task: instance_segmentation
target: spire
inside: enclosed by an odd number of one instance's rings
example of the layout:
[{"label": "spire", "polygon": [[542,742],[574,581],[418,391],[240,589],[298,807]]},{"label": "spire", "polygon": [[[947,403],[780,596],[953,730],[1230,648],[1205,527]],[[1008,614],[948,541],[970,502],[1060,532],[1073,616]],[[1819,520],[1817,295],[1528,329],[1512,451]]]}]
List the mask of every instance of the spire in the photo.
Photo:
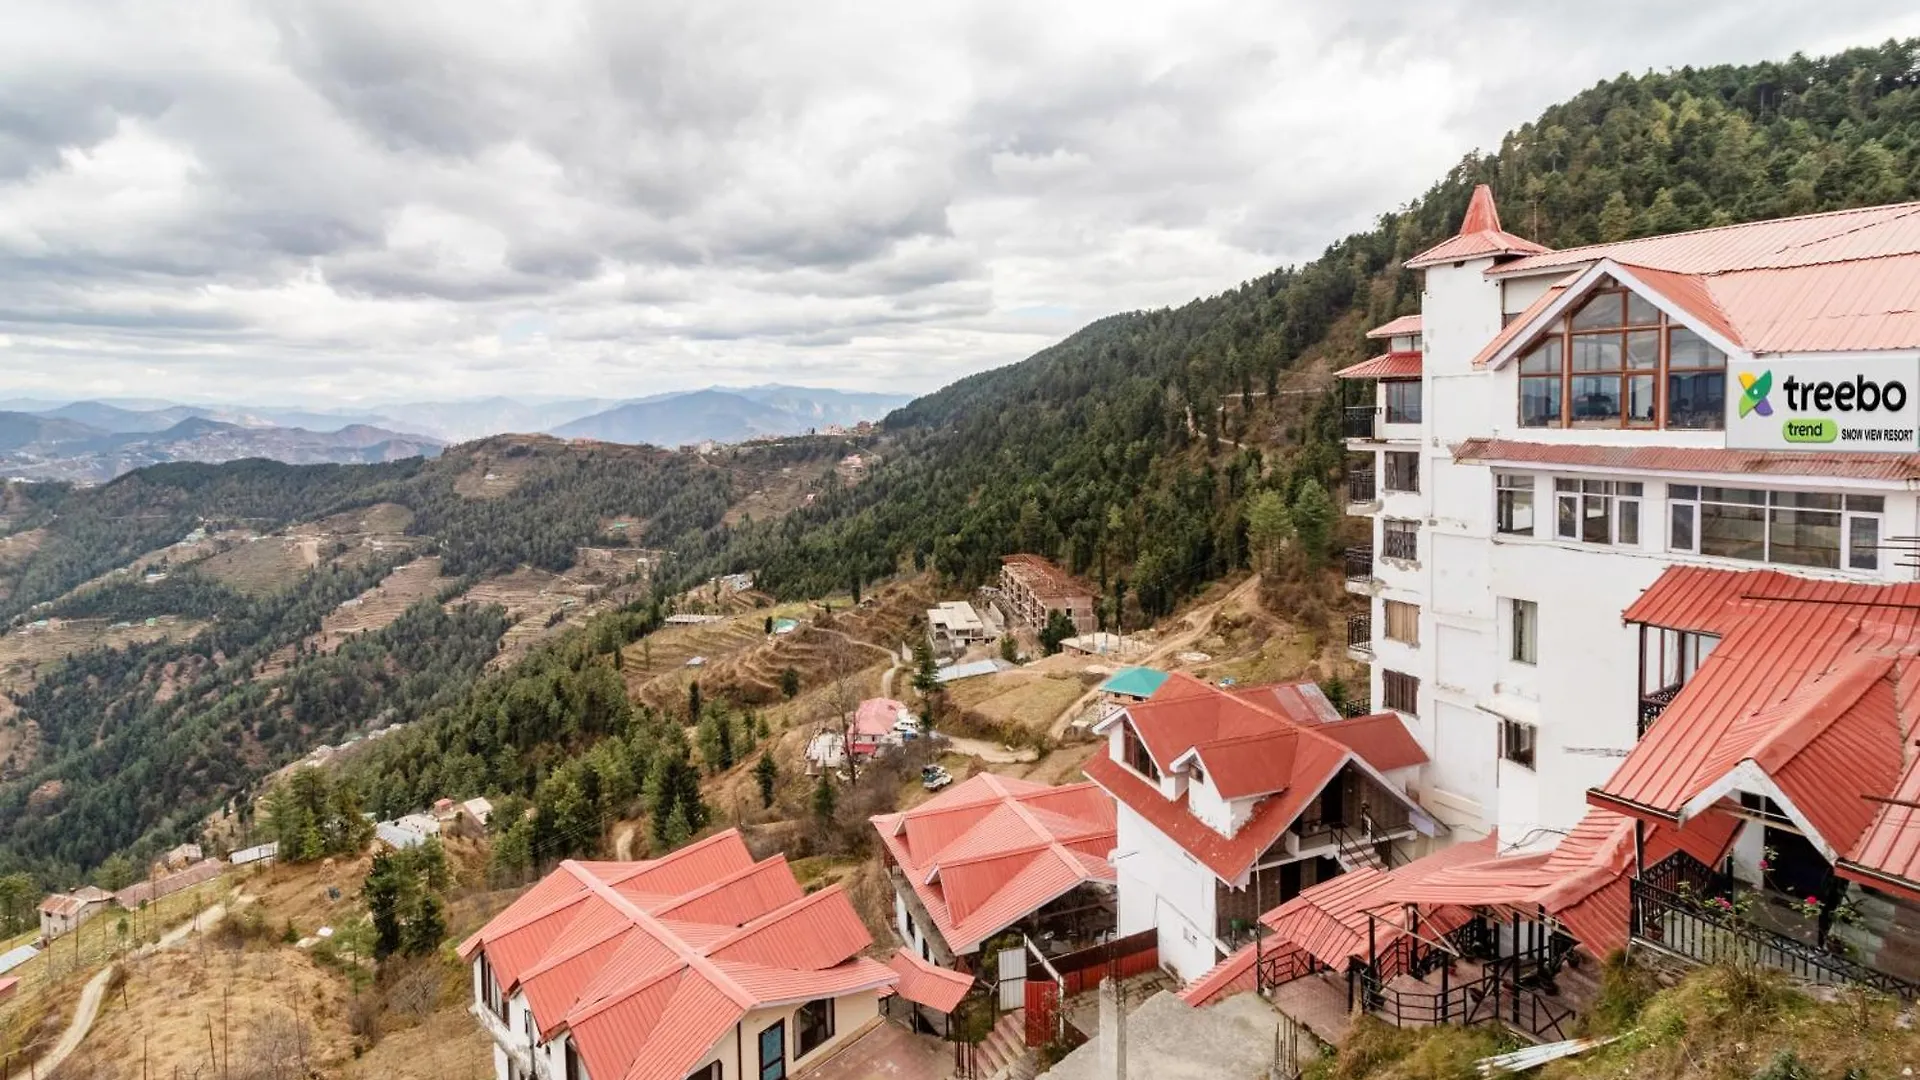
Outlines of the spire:
[{"label": "spire", "polygon": [[1502,230],[1493,194],[1489,185],[1483,183],[1475,187],[1465,216],[1458,234],[1464,236],[1479,232]]}]

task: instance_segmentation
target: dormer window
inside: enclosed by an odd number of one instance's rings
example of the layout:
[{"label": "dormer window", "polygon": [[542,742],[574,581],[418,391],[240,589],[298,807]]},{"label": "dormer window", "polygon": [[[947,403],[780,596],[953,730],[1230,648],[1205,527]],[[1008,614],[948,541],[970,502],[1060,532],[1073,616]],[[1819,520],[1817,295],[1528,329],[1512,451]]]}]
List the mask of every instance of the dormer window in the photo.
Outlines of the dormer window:
[{"label": "dormer window", "polygon": [[1206,783],[1206,775],[1201,763],[1196,756],[1188,767],[1188,771],[1191,782],[1202,784]]},{"label": "dormer window", "polygon": [[1123,763],[1136,772],[1156,783],[1161,779],[1159,768],[1131,725],[1123,722]]},{"label": "dormer window", "polygon": [[1519,422],[1522,427],[1666,428],[1672,430],[1720,430],[1723,426],[1726,356],[1691,330],[1674,322],[1646,299],[1609,283],[1590,296],[1570,317],[1559,320],[1520,358]]}]

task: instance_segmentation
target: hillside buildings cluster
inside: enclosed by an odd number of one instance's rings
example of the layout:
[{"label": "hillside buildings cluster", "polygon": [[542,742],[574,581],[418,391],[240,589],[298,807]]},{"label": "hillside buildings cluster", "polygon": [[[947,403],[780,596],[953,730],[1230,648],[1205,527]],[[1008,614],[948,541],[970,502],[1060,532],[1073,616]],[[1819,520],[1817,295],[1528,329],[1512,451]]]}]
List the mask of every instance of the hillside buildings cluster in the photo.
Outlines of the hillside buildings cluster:
[{"label": "hillside buildings cluster", "polygon": [[[1349,655],[1369,668],[1366,715],[1348,717],[1311,682],[1240,688],[1139,668],[1102,684],[1086,781],[1057,787],[980,775],[873,825],[884,848],[902,960],[892,967],[858,959],[870,942],[834,890],[801,898],[780,862],[753,863],[730,833],[652,863],[565,866],[464,947],[502,1076],[546,1053],[554,1076],[783,1077],[880,1017],[910,974],[936,968],[997,987],[997,1007],[1040,1010],[1135,960],[1170,971],[1193,1007],[1244,993],[1326,995],[1391,1015],[1417,997],[1431,1020],[1474,1022],[1483,1003],[1534,1038],[1560,1038],[1582,1003],[1574,965],[1630,945],[1685,962],[1738,956],[1814,981],[1920,997],[1920,578],[1920,303],[1920,204],[1874,207],[1553,252],[1503,228],[1490,189],[1477,189],[1457,235],[1404,263],[1423,276],[1420,308],[1372,331],[1381,353],[1346,369],[1347,512],[1367,521],[1371,541],[1345,552],[1347,589],[1366,607],[1348,626]],[[1091,591],[1032,556],[1007,557],[997,594],[1030,627],[1063,610],[1083,635],[1096,629]]]}]

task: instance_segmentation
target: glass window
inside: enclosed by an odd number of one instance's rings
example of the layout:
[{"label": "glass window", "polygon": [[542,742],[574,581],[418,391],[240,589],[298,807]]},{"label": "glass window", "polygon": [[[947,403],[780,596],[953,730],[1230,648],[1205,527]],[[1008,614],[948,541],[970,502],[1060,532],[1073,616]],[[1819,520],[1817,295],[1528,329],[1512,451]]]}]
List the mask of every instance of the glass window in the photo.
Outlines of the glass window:
[{"label": "glass window", "polygon": [[1653,326],[1660,322],[1661,315],[1659,309],[1637,294],[1628,291],[1626,312],[1628,324],[1634,326]]},{"label": "glass window", "polygon": [[1585,303],[1574,316],[1570,323],[1573,330],[1621,327],[1624,318],[1623,293],[1616,292],[1598,292]]},{"label": "glass window", "polygon": [[1557,426],[1561,421],[1563,379],[1557,375],[1550,377],[1522,377],[1520,393],[1520,426],[1525,427],[1542,427]]},{"label": "glass window", "polygon": [[1561,349],[1562,343],[1561,339],[1557,334],[1543,340],[1521,358],[1521,374],[1559,374],[1562,369]]},{"label": "glass window", "polygon": [[1652,427],[1657,417],[1655,396],[1656,380],[1653,375],[1634,375],[1626,378],[1627,392],[1627,420],[1630,426]]},{"label": "glass window", "polygon": [[1848,519],[1849,526],[1848,549],[1848,566],[1853,569],[1868,570],[1879,570],[1878,548],[1879,532],[1879,518],[1849,514]]},{"label": "glass window", "polygon": [[1123,726],[1122,749],[1124,756],[1124,763],[1138,773],[1156,783],[1162,778],[1157,765],[1129,721],[1124,721]]},{"label": "glass window", "polygon": [[805,1057],[834,1037],[835,1015],[833,999],[827,998],[807,1002],[795,1012],[796,1036],[796,1059]]},{"label": "glass window", "polygon": [[1381,384],[1385,401],[1385,423],[1418,424],[1421,420],[1421,397],[1422,383],[1419,379],[1384,380]]},{"label": "glass window", "polygon": [[1697,507],[1691,503],[1681,502],[1670,503],[1670,534],[1669,547],[1673,550],[1690,552],[1696,550],[1695,521]]},{"label": "glass window", "polygon": [[1414,452],[1389,451],[1384,453],[1384,488],[1390,492],[1418,493],[1419,489],[1419,454]]},{"label": "glass window", "polygon": [[1633,331],[1626,335],[1626,345],[1627,367],[1637,370],[1651,371],[1657,369],[1659,358],[1659,331]]},{"label": "glass window", "polygon": [[1833,568],[1840,567],[1841,543],[1840,531],[1841,517],[1840,513],[1780,508],[1776,506],[1771,512],[1768,533],[1768,561],[1781,564]]},{"label": "glass window", "polygon": [[1703,501],[1699,505],[1699,550],[1702,555],[1758,561],[1764,561],[1766,546],[1766,510],[1762,507]]},{"label": "glass window", "polygon": [[1583,542],[1605,544],[1610,542],[1612,501],[1609,496],[1601,494],[1587,494],[1582,496],[1581,531],[1580,538]]},{"label": "glass window", "polygon": [[1503,718],[1501,739],[1502,745],[1502,757],[1509,762],[1532,769],[1535,761],[1535,731],[1534,726]]},{"label": "glass window", "polygon": [[1724,423],[1725,372],[1721,371],[1676,372],[1669,372],[1666,428],[1689,430],[1720,430]]},{"label": "glass window", "polygon": [[1538,611],[1536,602],[1516,599],[1510,601],[1511,633],[1512,638],[1510,656],[1513,661],[1530,665],[1537,664],[1537,629]]},{"label": "glass window", "polygon": [[1577,334],[1571,338],[1572,358],[1572,372],[1618,371],[1623,365],[1622,336],[1615,334],[1582,335]]},{"label": "glass window", "polygon": [[786,1080],[785,1053],[785,1021],[776,1021],[773,1025],[761,1031],[759,1038],[759,1055],[760,1065],[759,1080]]},{"label": "glass window", "polygon": [[1573,421],[1577,424],[1598,424],[1617,423],[1621,416],[1621,378],[1616,375],[1600,376],[1575,376],[1571,381],[1571,395],[1570,400]]},{"label": "glass window", "polygon": [[1880,496],[1870,496],[1848,495],[1844,498],[1844,509],[1851,513],[1866,513],[1879,514],[1884,512],[1884,498]]},{"label": "glass window", "polygon": [[1574,539],[1578,538],[1579,496],[1566,494],[1556,494],[1556,536],[1563,539]]},{"label": "glass window", "polygon": [[1496,528],[1499,533],[1530,535],[1534,532],[1534,480],[1532,476],[1520,474],[1496,474]]},{"label": "glass window", "polygon": [[1382,555],[1387,558],[1414,561],[1418,559],[1418,522],[1409,520],[1384,519],[1382,525]]},{"label": "glass window", "polygon": [[1685,326],[1674,325],[1669,329],[1669,369],[1725,369],[1726,356]]},{"label": "glass window", "polygon": [[1639,542],[1639,513],[1640,505],[1637,500],[1625,498],[1619,500],[1616,512],[1616,543],[1637,546]]}]

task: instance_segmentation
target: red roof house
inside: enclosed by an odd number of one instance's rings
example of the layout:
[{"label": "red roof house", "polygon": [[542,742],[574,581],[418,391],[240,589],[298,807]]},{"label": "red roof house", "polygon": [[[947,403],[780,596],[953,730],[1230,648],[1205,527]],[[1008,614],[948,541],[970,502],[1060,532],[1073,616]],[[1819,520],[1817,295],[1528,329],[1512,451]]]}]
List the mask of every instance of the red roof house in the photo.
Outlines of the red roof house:
[{"label": "red roof house", "polygon": [[1040,935],[1059,924],[1085,934],[1112,929],[1111,904],[1107,894],[1115,873],[1107,861],[1115,842],[1115,810],[1112,800],[1091,783],[1054,787],[984,772],[955,785],[928,802],[905,812],[875,816],[872,820],[886,848],[897,894],[896,914],[903,938],[919,953],[947,962],[977,951],[986,940],[1021,923]]},{"label": "red roof house", "polygon": [[476,1016],[498,1047],[529,1075],[536,1055],[546,1059],[548,1075],[576,1075],[567,1062],[583,1064],[587,1075],[632,1080],[679,1080],[722,1058],[730,1072],[742,1061],[812,1064],[861,1033],[878,1017],[878,999],[900,980],[891,968],[862,956],[872,939],[838,885],[809,895],[802,891],[781,855],[755,862],[736,831],[730,830],[657,860],[631,863],[566,862],[460,946],[460,955],[475,967]]},{"label": "red roof house", "polygon": [[1438,830],[1405,793],[1406,772],[1428,759],[1396,713],[1345,721],[1310,682],[1225,690],[1176,672],[1150,700],[1124,705],[1093,728],[1109,737],[1108,751],[1087,761],[1085,774],[1120,803],[1119,839],[1114,860],[1120,880],[1120,933],[1159,930],[1161,961],[1189,980],[1211,969],[1272,905],[1351,868],[1380,865],[1382,845]]}]

